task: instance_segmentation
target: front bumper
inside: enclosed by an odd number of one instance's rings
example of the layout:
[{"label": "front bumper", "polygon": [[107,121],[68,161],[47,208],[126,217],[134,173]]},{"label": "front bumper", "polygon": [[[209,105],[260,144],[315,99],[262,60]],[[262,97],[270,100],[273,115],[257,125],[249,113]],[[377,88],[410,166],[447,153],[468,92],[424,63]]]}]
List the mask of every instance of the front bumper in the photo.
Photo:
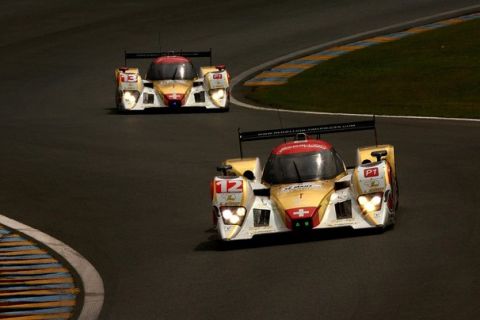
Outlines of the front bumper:
[{"label": "front bumper", "polygon": [[162,98],[154,89],[145,87],[138,97],[134,105],[128,105],[122,98],[124,92],[118,92],[119,97],[118,98],[117,106],[119,110],[124,112],[133,111],[140,111],[148,109],[173,109],[171,110],[186,109],[224,110],[228,110],[228,98],[223,105],[217,105],[205,91],[193,91],[186,97],[184,101],[177,100],[173,101],[165,102]]}]

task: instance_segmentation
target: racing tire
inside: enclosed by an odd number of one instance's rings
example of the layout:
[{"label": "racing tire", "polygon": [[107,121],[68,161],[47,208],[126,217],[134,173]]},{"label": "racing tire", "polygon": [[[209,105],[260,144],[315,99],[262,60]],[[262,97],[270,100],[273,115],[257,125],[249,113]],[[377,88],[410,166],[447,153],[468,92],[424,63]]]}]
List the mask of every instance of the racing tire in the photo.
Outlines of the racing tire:
[{"label": "racing tire", "polygon": [[225,106],[226,107],[224,107],[220,109],[219,108],[220,112],[228,112],[230,109],[230,100],[228,100]]},{"label": "racing tire", "polygon": [[399,206],[399,192],[398,181],[399,180],[395,179],[395,194],[396,198],[395,207],[395,211],[397,211]]},{"label": "racing tire", "polygon": [[117,113],[121,115],[125,115],[129,113],[130,112],[126,110],[121,108],[117,108]]}]

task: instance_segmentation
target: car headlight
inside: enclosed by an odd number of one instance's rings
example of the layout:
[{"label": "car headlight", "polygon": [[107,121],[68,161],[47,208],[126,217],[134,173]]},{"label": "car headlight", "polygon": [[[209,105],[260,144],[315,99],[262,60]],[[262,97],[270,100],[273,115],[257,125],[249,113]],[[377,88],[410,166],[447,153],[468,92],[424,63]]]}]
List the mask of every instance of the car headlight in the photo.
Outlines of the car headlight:
[{"label": "car headlight", "polygon": [[214,103],[220,106],[222,106],[225,104],[226,94],[226,90],[224,89],[213,89],[215,90],[210,90],[210,92],[209,93]]},{"label": "car headlight", "polygon": [[126,109],[130,109],[134,107],[140,95],[138,91],[124,91],[122,98],[122,100],[123,104]]},{"label": "car headlight", "polygon": [[373,194],[368,194],[359,196],[357,200],[363,212],[373,212],[377,211],[381,209],[383,194],[384,193],[371,193]]},{"label": "car headlight", "polygon": [[243,207],[220,207],[220,210],[222,218],[224,223],[228,225],[241,225],[243,222],[245,218],[246,214],[246,209]]}]

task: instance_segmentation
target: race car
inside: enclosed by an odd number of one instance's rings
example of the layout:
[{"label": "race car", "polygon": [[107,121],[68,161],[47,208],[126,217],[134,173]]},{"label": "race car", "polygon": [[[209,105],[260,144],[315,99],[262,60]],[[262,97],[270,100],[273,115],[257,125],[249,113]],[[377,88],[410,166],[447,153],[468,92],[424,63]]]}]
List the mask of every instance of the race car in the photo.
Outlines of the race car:
[{"label": "race car", "polygon": [[125,66],[128,59],[141,59],[154,58],[144,78],[140,76],[139,68],[130,67],[121,67],[115,70],[116,94],[116,105],[119,112],[138,111],[153,108],[173,109],[177,110],[191,108],[224,111],[229,111],[229,85],[230,77],[224,65],[210,66],[203,66],[197,71],[189,58],[209,58],[212,65],[212,55],[211,51],[183,52],[125,53]]},{"label": "race car", "polygon": [[[215,177],[211,183],[211,192],[214,224],[221,239],[226,241],[246,239],[250,239],[255,235],[293,231],[304,232],[308,230],[341,227],[349,227],[355,229],[376,228],[381,231],[394,224],[399,194],[395,166],[394,147],[388,144],[363,147],[357,149],[357,162],[355,166],[347,168],[341,157],[330,143],[319,138],[321,134],[349,131],[366,130],[375,130],[376,141],[375,119],[364,121],[296,128],[248,132],[239,132],[240,158],[226,160],[216,169],[222,173]],[[243,157],[242,142],[286,137],[295,137],[293,141],[287,141],[273,148],[263,170],[258,157]]]}]

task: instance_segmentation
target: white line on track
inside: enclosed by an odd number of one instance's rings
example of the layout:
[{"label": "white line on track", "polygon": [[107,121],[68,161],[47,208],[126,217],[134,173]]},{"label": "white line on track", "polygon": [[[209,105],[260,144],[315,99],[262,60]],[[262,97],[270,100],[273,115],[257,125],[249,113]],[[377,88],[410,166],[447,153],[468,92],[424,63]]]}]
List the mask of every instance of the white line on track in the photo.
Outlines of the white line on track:
[{"label": "white line on track", "polygon": [[[372,117],[372,114],[361,114],[339,113],[308,111],[301,111],[293,110],[268,108],[254,105],[237,100],[233,95],[234,87],[246,79],[259,72],[267,69],[273,66],[299,57],[308,55],[314,52],[347,43],[362,40],[377,35],[391,33],[392,31],[424,24],[437,20],[437,21],[452,17],[464,15],[480,9],[480,5],[474,5],[429,16],[392,25],[385,27],[372,30],[320,44],[288,54],[275,59],[271,60],[242,72],[232,80],[232,91],[231,102],[238,106],[251,109],[274,112],[283,112],[305,114],[328,115],[353,116],[358,117]],[[461,121],[472,122],[480,122],[480,119],[462,118],[429,117],[419,116],[375,115],[376,117],[381,118],[415,119],[430,120]]]},{"label": "white line on track", "polygon": [[93,320],[97,319],[102,308],[104,297],[104,288],[102,279],[96,269],[79,253],[64,243],[38,230],[14,220],[3,215],[0,215],[0,224],[12,229],[17,230],[44,244],[53,250],[69,262],[79,275],[83,285],[84,300],[82,308],[78,318],[80,320]]}]

